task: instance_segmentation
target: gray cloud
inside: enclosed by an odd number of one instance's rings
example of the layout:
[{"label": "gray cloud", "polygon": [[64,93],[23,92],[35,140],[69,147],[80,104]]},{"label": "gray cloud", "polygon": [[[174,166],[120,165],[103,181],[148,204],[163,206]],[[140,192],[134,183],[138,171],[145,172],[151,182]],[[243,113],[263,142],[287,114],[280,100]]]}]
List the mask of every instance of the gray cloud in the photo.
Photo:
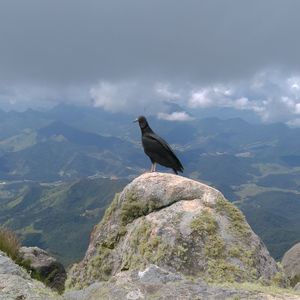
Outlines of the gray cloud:
[{"label": "gray cloud", "polygon": [[188,110],[221,107],[251,111],[265,121],[283,121],[292,126],[299,126],[300,95],[298,91],[300,68],[300,41],[298,37],[300,0],[255,0],[249,1],[227,0],[148,1],[134,0],[123,1],[111,0],[63,0],[29,0],[25,1],[3,0],[0,4],[0,107],[23,109],[29,106],[50,106],[60,102],[72,102],[100,107],[110,111],[129,111],[134,113],[153,114],[168,120],[189,119]]},{"label": "gray cloud", "polygon": [[108,82],[99,82],[99,84],[91,88],[90,93],[94,105],[109,111],[117,111],[156,114],[158,118],[173,121],[187,121],[192,119],[188,112],[193,112],[195,109],[195,115],[206,109],[215,108],[229,108],[238,111],[249,111],[257,115],[265,122],[281,121],[293,126],[298,126],[300,117],[300,76],[283,74],[284,73],[272,70],[259,72],[250,78],[241,80],[221,83],[199,84],[181,84],[178,88],[178,83],[168,82],[118,82],[114,83]]},{"label": "gray cloud", "polygon": [[141,81],[125,80],[123,81],[112,82],[106,81],[100,81],[91,87],[89,92],[92,103],[95,107],[101,107],[107,111],[116,112],[128,112],[136,114],[154,114],[160,111],[165,111],[169,108],[166,102],[165,96],[158,96],[155,83]]},{"label": "gray cloud", "polygon": [[30,106],[41,107],[52,106],[60,102],[81,104],[99,107],[111,112],[124,112],[136,115],[142,114],[149,115],[155,115],[160,119],[171,121],[192,121],[191,112],[194,117],[200,116],[203,111],[215,108],[227,108],[237,111],[248,111],[258,116],[263,122],[272,122],[277,121],[284,122],[291,126],[300,126],[300,75],[286,74],[273,70],[266,70],[257,73],[250,78],[228,82],[203,84],[193,83],[179,83],[175,81],[156,81],[134,80],[111,81],[103,80],[91,85],[71,86],[57,86],[53,88],[46,86],[22,85],[10,86],[0,85],[0,107],[16,109],[23,109]]},{"label": "gray cloud", "polygon": [[13,85],[0,82],[0,109],[11,110],[17,110],[21,111],[31,107],[42,109],[52,107],[61,102],[68,103],[77,104],[92,105],[92,101],[89,94],[89,87],[83,85],[77,86],[53,86],[29,83],[17,83]]},{"label": "gray cloud", "polygon": [[144,78],[206,82],[220,81],[249,76],[265,67],[276,66],[298,71],[300,66],[299,52],[300,41],[298,37],[300,1],[294,0],[255,0],[249,1],[227,0],[220,1],[214,0],[161,1],[157,0],[148,1],[134,0],[123,1],[111,0],[63,0],[29,0],[25,1],[11,0],[3,0],[0,4],[0,34],[1,38],[0,57],[0,80],[16,81],[31,80],[36,82],[77,84],[82,83],[92,83],[99,80],[118,80]]}]

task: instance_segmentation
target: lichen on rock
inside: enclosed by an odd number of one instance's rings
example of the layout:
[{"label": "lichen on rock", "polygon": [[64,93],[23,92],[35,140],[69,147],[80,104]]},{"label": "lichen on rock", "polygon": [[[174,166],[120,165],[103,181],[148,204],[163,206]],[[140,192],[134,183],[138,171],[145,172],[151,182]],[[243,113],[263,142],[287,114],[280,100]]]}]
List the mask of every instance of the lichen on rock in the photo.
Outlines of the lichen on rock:
[{"label": "lichen on rock", "polygon": [[16,264],[16,263],[4,253],[0,250],[0,299],[6,300],[13,299],[20,299],[41,300],[39,299],[48,300],[57,300],[62,298],[59,295],[49,288],[46,287],[42,282],[32,279],[25,269]]},{"label": "lichen on rock", "polygon": [[72,288],[84,287],[101,280],[108,280],[113,276],[121,271],[140,270],[151,263],[171,272],[178,272],[184,276],[192,278],[199,278],[212,282],[254,281],[259,279],[269,283],[279,271],[276,264],[261,241],[253,232],[242,214],[234,205],[227,201],[219,191],[199,182],[182,177],[169,174],[153,173],[147,173],[133,180],[120,194],[116,196],[101,222],[94,229],[92,233],[89,247],[83,260],[72,268],[69,274],[67,287]]}]

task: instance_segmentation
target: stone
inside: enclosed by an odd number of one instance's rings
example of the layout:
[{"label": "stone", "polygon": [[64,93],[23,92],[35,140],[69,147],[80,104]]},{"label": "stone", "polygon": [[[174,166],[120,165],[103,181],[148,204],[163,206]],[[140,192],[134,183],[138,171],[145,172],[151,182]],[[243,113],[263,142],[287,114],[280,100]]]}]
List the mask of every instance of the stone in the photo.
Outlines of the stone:
[{"label": "stone", "polygon": [[[199,182],[179,176],[155,172],[141,175],[124,188],[120,195],[117,195],[107,210],[103,219],[94,229],[91,235],[89,247],[83,260],[72,267],[68,277],[67,288],[81,288],[86,287],[98,281],[106,281],[122,271],[144,270],[146,266],[153,264],[168,272],[210,282],[254,282],[258,280],[266,283],[270,283],[280,278],[279,269],[260,238],[254,233],[246,221],[242,213],[217,190]],[[154,270],[150,267],[149,275]]]},{"label": "stone", "polygon": [[139,281],[153,284],[160,283],[174,282],[175,281],[181,280],[184,278],[179,274],[175,274],[162,269],[155,265],[152,264],[145,269],[146,270],[140,271],[138,273]]},{"label": "stone", "polygon": [[4,253],[0,251],[0,300],[20,300],[24,299],[37,300],[57,300],[61,299],[61,297],[49,289],[42,283],[36,280],[32,279],[28,273],[21,267],[16,264],[8,257]]},{"label": "stone", "polygon": [[30,275],[22,268],[21,268],[10,259],[4,252],[0,251],[0,274],[11,275],[15,275],[21,277],[25,279],[30,279]]},{"label": "stone", "polygon": [[227,286],[210,285],[199,279],[189,280],[179,275],[165,270],[155,265],[149,265],[144,269],[139,271],[137,270],[125,271],[118,273],[105,282],[96,282],[88,287],[78,290],[67,291],[63,296],[63,300],[98,300],[103,299],[118,300],[122,299],[127,300],[141,300],[156,299],[160,300],[172,299],[185,300],[189,299],[194,300],[198,300],[202,299],[209,300],[227,300],[231,299],[264,300],[299,300],[300,295],[293,294],[288,292],[283,292],[277,294],[261,291],[258,286],[251,291],[239,288]]},{"label": "stone", "polygon": [[46,251],[37,247],[21,247],[19,252],[22,259],[28,262],[30,270],[49,287],[60,292],[64,291],[64,286],[67,275],[64,266],[60,263],[53,257],[49,255]]},{"label": "stone", "polygon": [[285,273],[289,279],[291,283],[292,286],[295,286],[299,281],[300,283],[300,243],[297,243],[290,249],[285,253],[282,259],[282,266]]}]

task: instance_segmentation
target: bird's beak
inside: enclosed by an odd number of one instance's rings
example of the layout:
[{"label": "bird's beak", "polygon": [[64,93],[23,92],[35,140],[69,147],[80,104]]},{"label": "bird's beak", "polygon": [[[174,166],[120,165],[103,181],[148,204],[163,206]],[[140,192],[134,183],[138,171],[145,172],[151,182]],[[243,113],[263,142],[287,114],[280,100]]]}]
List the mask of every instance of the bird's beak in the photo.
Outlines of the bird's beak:
[{"label": "bird's beak", "polygon": [[138,119],[136,119],[132,122],[134,123],[138,122]]}]

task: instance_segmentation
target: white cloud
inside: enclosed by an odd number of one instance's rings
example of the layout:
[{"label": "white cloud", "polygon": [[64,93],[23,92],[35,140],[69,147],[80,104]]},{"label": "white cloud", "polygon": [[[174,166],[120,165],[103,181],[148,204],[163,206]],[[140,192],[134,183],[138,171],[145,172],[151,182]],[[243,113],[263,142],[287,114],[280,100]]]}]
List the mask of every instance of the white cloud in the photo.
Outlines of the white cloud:
[{"label": "white cloud", "polygon": [[295,106],[295,112],[296,114],[300,114],[300,103],[297,103]]},{"label": "white cloud", "polygon": [[128,112],[138,114],[155,114],[159,111],[165,111],[167,108],[165,104],[166,99],[163,97],[158,97],[155,89],[152,84],[142,82],[134,81],[111,82],[105,81],[101,81],[96,85],[92,86],[90,89],[90,96],[95,107],[101,107],[105,110],[113,112]]},{"label": "white cloud", "polygon": [[203,108],[210,107],[215,105],[214,100],[211,96],[210,94],[210,90],[208,89],[201,89],[197,91],[191,93],[191,97],[190,97],[188,105],[192,108],[200,107]]},{"label": "white cloud", "polygon": [[236,97],[234,87],[231,87],[219,85],[211,86],[193,90],[190,92],[190,96],[188,102],[188,106],[192,108],[196,108],[198,107],[202,108],[217,107],[230,107],[238,109],[245,109],[251,105],[253,105],[249,101],[247,97],[241,96],[240,98],[232,99],[232,97]]},{"label": "white cloud", "polygon": [[108,82],[99,82],[99,84],[95,86],[90,89],[90,95],[93,101],[94,107],[102,107],[106,110],[113,111],[113,112],[118,111],[122,111],[126,105],[128,101],[129,92],[128,88],[128,84],[121,87]]},{"label": "white cloud", "polygon": [[170,85],[170,84],[158,82],[158,83],[155,84],[154,89],[156,93],[159,97],[165,98],[169,100],[173,100],[180,99],[181,97],[180,93],[172,91]]},{"label": "white cloud", "polygon": [[300,118],[297,118],[293,119],[287,122],[287,126],[288,125],[291,127],[300,127]]},{"label": "white cloud", "polygon": [[296,96],[300,96],[300,77],[296,76],[293,76],[287,79],[287,83],[289,86],[292,93]]},{"label": "white cloud", "polygon": [[161,119],[169,121],[190,121],[194,119],[193,117],[188,114],[188,113],[184,111],[179,111],[181,112],[163,113],[158,113],[157,115],[158,119]]},{"label": "white cloud", "polygon": [[295,76],[285,77],[278,72],[272,71],[267,71],[256,74],[252,79],[225,84],[219,84],[196,88],[191,91],[186,105],[191,108],[201,108],[226,107],[238,110],[248,110],[258,114],[263,121],[269,122],[276,121],[289,122],[295,115],[300,114],[300,77]]}]

